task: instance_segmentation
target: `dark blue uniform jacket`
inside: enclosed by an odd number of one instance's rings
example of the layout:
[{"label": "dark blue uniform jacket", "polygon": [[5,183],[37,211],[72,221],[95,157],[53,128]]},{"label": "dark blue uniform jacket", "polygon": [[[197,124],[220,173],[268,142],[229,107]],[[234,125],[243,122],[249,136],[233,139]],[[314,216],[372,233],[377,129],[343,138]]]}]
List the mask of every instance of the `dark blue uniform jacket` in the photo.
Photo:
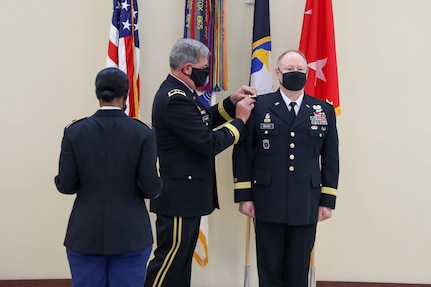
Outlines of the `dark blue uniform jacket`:
[{"label": "dark blue uniform jacket", "polygon": [[153,198],[161,192],[161,181],[157,174],[156,163],[155,131],[143,123],[129,117],[122,110],[99,110],[93,116],[76,122],[65,128],[62,142],[59,166],[59,173],[55,178],[55,183],[59,192],[67,194],[77,194],[70,217],[64,245],[72,250],[83,253],[108,255],[140,250],[149,247],[153,242],[148,212],[145,206],[144,198]]},{"label": "dark blue uniform jacket", "polygon": [[250,118],[246,125],[246,136],[235,146],[233,156],[234,168],[235,202],[246,201],[254,201],[256,219],[261,221],[294,225],[316,224],[319,205],[335,209],[336,194],[339,172],[338,138],[336,126],[336,117],[333,107],[328,103],[307,95],[304,96],[299,112],[294,122],[280,92],[259,96],[256,102]]},{"label": "dark blue uniform jacket", "polygon": [[[151,211],[168,216],[175,216],[194,217],[209,214],[219,206],[217,195],[215,171],[215,156],[226,148],[239,140],[240,134],[244,128],[243,122],[239,119],[232,119],[235,114],[235,107],[228,98],[209,108],[204,107],[195,93],[190,90],[186,85],[171,75],[169,75],[161,85],[154,99],[152,114],[152,123],[156,131],[160,173],[163,183],[163,188],[161,196],[151,201]],[[232,120],[218,130],[213,129],[230,120]]]}]

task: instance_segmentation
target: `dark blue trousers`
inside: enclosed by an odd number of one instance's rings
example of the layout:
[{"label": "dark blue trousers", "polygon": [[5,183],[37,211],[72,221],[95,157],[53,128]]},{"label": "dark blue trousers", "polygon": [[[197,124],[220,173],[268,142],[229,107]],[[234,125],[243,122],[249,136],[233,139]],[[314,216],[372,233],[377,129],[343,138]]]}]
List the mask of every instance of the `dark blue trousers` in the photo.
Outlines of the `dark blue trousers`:
[{"label": "dark blue trousers", "polygon": [[308,287],[308,277],[311,251],[314,245],[316,229],[316,225],[293,226],[285,224],[261,222],[256,221],[256,245],[259,285],[262,287]]},{"label": "dark blue trousers", "polygon": [[189,287],[191,279],[192,258],[198,237],[201,217],[179,217],[165,216],[157,214],[156,226],[157,236],[157,246],[154,252],[154,258],[149,262],[148,271],[144,287]]},{"label": "dark blue trousers", "polygon": [[73,287],[142,287],[145,279],[146,267],[152,248],[151,246],[144,250],[111,255],[99,255],[85,254],[66,249],[72,276]]}]

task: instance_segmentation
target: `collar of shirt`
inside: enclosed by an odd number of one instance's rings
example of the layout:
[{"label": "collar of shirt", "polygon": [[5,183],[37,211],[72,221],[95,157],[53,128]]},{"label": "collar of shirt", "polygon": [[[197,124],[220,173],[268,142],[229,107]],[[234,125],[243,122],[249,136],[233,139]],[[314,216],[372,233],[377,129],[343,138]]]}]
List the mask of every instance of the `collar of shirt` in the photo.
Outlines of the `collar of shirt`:
[{"label": "collar of shirt", "polygon": [[100,110],[121,110],[121,108],[112,106],[103,106],[98,109]]},{"label": "collar of shirt", "polygon": [[170,75],[181,82],[188,88],[189,88],[189,89],[192,93],[196,92],[191,88],[182,80],[175,76],[171,73]]},{"label": "collar of shirt", "polygon": [[[304,95],[304,92],[302,92],[302,93],[295,102],[296,104],[294,108],[297,115],[298,115],[300,107],[302,103]],[[292,102],[280,89],[280,92],[285,103],[289,111],[290,111],[291,108],[290,103]]]}]

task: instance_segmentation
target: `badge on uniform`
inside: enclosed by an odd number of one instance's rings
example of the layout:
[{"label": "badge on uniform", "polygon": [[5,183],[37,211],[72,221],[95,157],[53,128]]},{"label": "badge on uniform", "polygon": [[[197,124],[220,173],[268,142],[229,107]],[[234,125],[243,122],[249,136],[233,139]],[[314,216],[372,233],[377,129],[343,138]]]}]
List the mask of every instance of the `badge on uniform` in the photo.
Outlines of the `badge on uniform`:
[{"label": "badge on uniform", "polygon": [[262,146],[264,150],[269,150],[270,148],[270,143],[269,139],[263,139],[262,142]]},{"label": "badge on uniform", "polygon": [[314,116],[310,116],[311,125],[313,126],[318,125],[328,125],[327,119],[325,113],[320,105],[313,105],[314,112]]},{"label": "badge on uniform", "polygon": [[168,92],[168,97],[170,97],[178,94],[183,96],[186,97],[186,93],[183,90],[179,89],[174,89]]},{"label": "badge on uniform", "polygon": [[264,120],[263,118],[263,123],[260,123],[260,129],[274,129],[274,123],[271,123],[271,120],[270,115],[268,112],[265,116]]}]

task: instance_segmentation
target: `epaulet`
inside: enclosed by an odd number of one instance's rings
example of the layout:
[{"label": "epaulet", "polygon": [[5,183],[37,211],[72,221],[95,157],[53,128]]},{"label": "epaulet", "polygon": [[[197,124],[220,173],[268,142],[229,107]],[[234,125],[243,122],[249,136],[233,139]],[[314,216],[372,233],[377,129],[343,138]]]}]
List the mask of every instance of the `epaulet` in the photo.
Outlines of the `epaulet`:
[{"label": "epaulet", "polygon": [[87,118],[88,117],[83,117],[83,118],[71,120],[73,121],[67,125],[66,128],[68,128],[74,124]]},{"label": "epaulet", "polygon": [[331,104],[329,105],[333,106],[333,102],[328,99],[326,99],[326,103]]},{"label": "epaulet", "polygon": [[183,90],[179,89],[174,89],[168,92],[168,94],[169,98],[170,97],[178,94],[183,96],[186,97],[186,93]]},{"label": "epaulet", "polygon": [[145,121],[143,121],[137,118],[132,118],[135,120],[147,126],[148,128],[152,129],[152,125],[149,123]]}]

